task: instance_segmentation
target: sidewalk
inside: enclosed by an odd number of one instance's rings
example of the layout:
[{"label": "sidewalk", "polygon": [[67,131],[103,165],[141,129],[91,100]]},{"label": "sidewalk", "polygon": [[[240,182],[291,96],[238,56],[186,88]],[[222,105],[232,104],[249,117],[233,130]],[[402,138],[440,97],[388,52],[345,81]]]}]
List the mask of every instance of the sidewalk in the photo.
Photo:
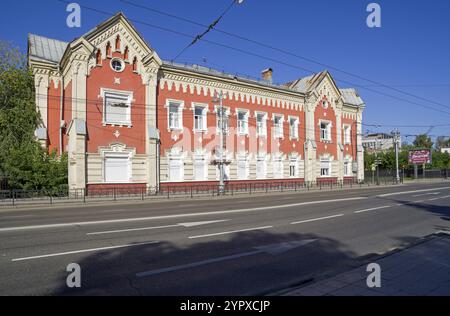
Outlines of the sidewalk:
[{"label": "sidewalk", "polygon": [[391,253],[372,261],[379,264],[381,268],[381,288],[369,289],[366,284],[366,279],[369,274],[366,270],[367,264],[334,277],[311,284],[283,294],[285,296],[446,296],[450,295],[450,235],[442,233],[425,238],[420,242],[408,248]]}]

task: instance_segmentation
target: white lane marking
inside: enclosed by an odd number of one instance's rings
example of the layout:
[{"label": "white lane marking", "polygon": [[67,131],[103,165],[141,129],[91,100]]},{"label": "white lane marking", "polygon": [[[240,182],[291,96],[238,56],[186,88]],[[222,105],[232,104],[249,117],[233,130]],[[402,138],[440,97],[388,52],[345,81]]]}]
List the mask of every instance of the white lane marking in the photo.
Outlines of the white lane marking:
[{"label": "white lane marking", "polygon": [[210,212],[205,212],[169,215],[148,217],[132,218],[97,221],[78,222],[40,225],[16,227],[0,228],[0,232],[18,231],[23,230],[56,228],[80,226],[95,225],[108,224],[121,223],[156,220],[190,217],[213,215],[218,215],[238,213],[251,212],[273,209],[279,209],[300,206],[320,204],[333,203],[368,199],[368,197],[357,197],[353,198],[350,198],[314,201],[283,205],[262,207],[243,209],[229,210]]},{"label": "white lane marking", "polygon": [[430,193],[426,193],[422,194],[414,195],[411,197],[417,197],[429,195],[437,195],[441,193],[442,192],[434,192]]},{"label": "white lane marking", "polygon": [[262,247],[255,247],[256,250],[238,254],[232,255],[209,259],[192,263],[165,268],[136,273],[136,277],[142,278],[165,273],[188,269],[211,264],[225,261],[232,260],[255,255],[266,253],[272,255],[279,255],[292,250],[298,247],[303,246],[316,241],[316,239],[306,240],[294,241],[277,244],[261,246]]},{"label": "white lane marking", "polygon": [[106,231],[87,233],[87,235],[101,235],[106,234],[121,233],[128,232],[141,231],[150,230],[163,229],[168,228],[183,227],[187,228],[192,227],[205,225],[217,223],[228,221],[231,221],[229,220],[218,220],[216,221],[192,222],[188,223],[181,223],[173,225],[160,226],[150,227],[139,228],[129,229],[116,230]]},{"label": "white lane marking", "polygon": [[317,221],[323,220],[330,219],[338,217],[341,217],[345,215],[343,214],[338,214],[336,215],[329,216],[323,217],[310,219],[306,220],[298,221],[290,223],[292,225],[300,224],[305,223]]},{"label": "white lane marking", "polygon": [[433,201],[443,199],[449,198],[450,196],[450,195],[446,195],[448,196],[444,196],[430,199],[427,201]]},{"label": "white lane marking", "polygon": [[383,197],[399,195],[406,194],[424,192],[437,191],[441,190],[450,189],[450,187],[439,187],[441,188],[427,189],[420,190],[406,191],[390,193],[385,194],[377,195],[377,197]]},{"label": "white lane marking", "polygon": [[11,261],[14,262],[29,260],[45,258],[51,257],[62,256],[81,253],[92,252],[96,252],[106,250],[118,249],[123,248],[139,246],[145,245],[156,244],[160,242],[158,241],[151,241],[153,242],[148,242],[131,244],[115,246],[106,247],[98,248],[86,249],[73,251],[57,253],[41,255],[28,257],[12,259]]},{"label": "white lane marking", "polygon": [[194,239],[210,237],[224,235],[237,233],[242,232],[246,232],[251,231],[269,229],[274,227],[272,226],[265,226],[263,227],[251,228],[247,229],[237,230],[222,232],[209,234],[194,236],[190,236],[189,239]]},{"label": "white lane marking", "polygon": [[[366,209],[355,211],[354,212],[355,214],[367,212],[377,210],[384,209],[392,207],[392,205],[388,205],[384,206],[377,207]],[[404,204],[398,204],[395,206],[399,206]]]}]

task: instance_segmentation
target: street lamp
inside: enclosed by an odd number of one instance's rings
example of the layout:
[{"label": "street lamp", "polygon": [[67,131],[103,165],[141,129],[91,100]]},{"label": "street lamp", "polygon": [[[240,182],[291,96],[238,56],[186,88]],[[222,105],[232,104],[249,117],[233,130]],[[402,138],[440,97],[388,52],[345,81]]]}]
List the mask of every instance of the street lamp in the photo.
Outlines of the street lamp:
[{"label": "street lamp", "polygon": [[212,102],[216,104],[218,103],[219,105],[219,123],[220,121],[219,127],[221,135],[220,136],[219,163],[218,161],[220,177],[219,188],[219,192],[221,195],[224,191],[224,159],[223,155],[224,149],[224,137],[225,133],[224,128],[223,102],[223,92],[221,91],[218,96],[219,97],[215,96],[212,101]]}]

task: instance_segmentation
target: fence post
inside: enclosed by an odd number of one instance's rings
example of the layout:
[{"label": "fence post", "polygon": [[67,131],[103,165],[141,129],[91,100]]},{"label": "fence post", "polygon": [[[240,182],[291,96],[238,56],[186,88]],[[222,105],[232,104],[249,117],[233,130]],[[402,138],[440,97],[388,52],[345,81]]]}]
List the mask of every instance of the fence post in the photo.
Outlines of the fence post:
[{"label": "fence post", "polygon": [[82,189],[83,191],[83,202],[85,205],[86,201],[86,192],[87,194],[86,189]]},{"label": "fence post", "polygon": [[13,189],[12,194],[12,205],[15,206],[15,189]]},{"label": "fence post", "polygon": [[250,188],[249,190],[250,196],[252,193],[252,185],[253,184],[249,183]]},{"label": "fence post", "polygon": [[168,186],[167,189],[168,190],[167,193],[167,198],[170,199],[170,186]]}]

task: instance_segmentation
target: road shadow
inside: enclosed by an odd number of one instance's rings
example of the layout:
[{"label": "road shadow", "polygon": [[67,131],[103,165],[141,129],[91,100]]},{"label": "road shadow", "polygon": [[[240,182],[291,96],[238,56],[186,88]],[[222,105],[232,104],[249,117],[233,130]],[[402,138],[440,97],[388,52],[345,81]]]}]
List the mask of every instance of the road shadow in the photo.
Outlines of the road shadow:
[{"label": "road shadow", "polygon": [[411,207],[431,213],[432,213],[438,216],[443,220],[448,221],[450,221],[450,205],[446,206],[443,206],[435,205],[423,202],[419,203],[403,200],[391,200],[394,201],[392,202],[405,204],[405,206],[407,206]]},{"label": "road shadow", "polygon": [[[173,242],[163,241],[158,243],[94,253],[77,262],[81,267],[82,285],[81,289],[71,289],[66,286],[66,279],[69,272],[59,271],[56,276],[61,285],[53,291],[51,295],[141,295],[164,296],[208,296],[265,295],[284,288],[298,285],[345,271],[360,264],[362,259],[339,242],[312,234],[301,234],[295,233],[277,234],[264,231],[256,231],[235,234],[231,237],[194,243],[184,240]],[[144,277],[138,277],[137,273],[146,272],[194,263],[198,265],[160,273]],[[273,247],[263,248],[258,247],[270,245],[288,245],[287,242],[294,242],[301,245],[276,253],[270,253]],[[139,243],[152,240],[150,236],[144,241],[141,234],[134,242]],[[218,261],[205,263],[204,261],[212,259]],[[109,239],[104,238],[106,245]]]}]

